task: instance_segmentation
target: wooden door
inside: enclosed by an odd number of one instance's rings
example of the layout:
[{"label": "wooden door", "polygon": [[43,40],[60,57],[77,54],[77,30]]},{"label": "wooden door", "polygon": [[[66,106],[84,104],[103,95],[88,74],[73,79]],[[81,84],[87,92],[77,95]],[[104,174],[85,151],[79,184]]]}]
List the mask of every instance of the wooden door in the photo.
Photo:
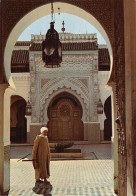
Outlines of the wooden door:
[{"label": "wooden door", "polygon": [[50,108],[49,111],[49,119],[48,126],[49,130],[48,135],[49,139],[54,141],[58,140],[62,141],[63,140],[82,140],[83,138],[83,124],[81,118],[81,108],[77,106],[75,106],[71,100],[67,99],[62,99],[62,100],[58,102],[56,106]]}]

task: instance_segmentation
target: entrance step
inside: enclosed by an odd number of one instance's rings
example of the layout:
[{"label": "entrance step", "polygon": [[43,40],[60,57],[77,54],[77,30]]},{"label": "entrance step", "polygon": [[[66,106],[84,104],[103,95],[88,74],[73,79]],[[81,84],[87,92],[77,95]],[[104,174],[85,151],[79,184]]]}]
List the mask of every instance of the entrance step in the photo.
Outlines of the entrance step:
[{"label": "entrance step", "polygon": [[24,143],[11,143],[10,146],[12,147],[16,147],[29,146],[34,146],[32,144]]},{"label": "entrance step", "polygon": [[82,145],[89,144],[88,140],[83,140],[85,141],[74,141],[74,144],[77,145]]},{"label": "entrance step", "polygon": [[101,144],[111,144],[111,141],[108,141],[104,140],[106,141],[101,141]]},{"label": "entrance step", "polygon": [[[65,142],[69,143],[67,142],[72,143],[73,142],[75,146],[76,145],[85,145],[89,144],[87,140],[85,140],[83,141],[64,141],[65,144]],[[63,143],[63,141],[50,141],[49,144],[50,148],[54,148],[56,144],[61,143]]]},{"label": "entrance step", "polygon": [[75,153],[69,152],[71,153],[51,153],[51,158],[65,158],[69,159],[78,158],[83,158],[83,154],[81,153]]}]

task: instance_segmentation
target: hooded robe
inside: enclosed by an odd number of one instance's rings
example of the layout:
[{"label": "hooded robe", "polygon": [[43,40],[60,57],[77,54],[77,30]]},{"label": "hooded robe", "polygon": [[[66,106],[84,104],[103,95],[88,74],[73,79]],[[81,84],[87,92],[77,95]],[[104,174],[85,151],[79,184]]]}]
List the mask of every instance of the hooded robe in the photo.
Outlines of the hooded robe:
[{"label": "hooded robe", "polygon": [[38,177],[42,179],[44,179],[49,178],[50,174],[49,163],[50,165],[50,150],[48,142],[48,140],[47,136],[39,135],[38,135],[34,141],[34,144],[32,152],[32,160],[36,163],[37,163],[38,166],[35,168],[36,172],[37,174],[38,172]]}]

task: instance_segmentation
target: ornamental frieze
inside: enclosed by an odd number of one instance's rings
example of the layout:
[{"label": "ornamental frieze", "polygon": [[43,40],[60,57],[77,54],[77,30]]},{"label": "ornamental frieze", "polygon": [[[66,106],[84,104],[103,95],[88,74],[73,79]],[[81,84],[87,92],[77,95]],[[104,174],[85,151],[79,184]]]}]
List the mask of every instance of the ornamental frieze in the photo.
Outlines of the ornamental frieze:
[{"label": "ornamental frieze", "polygon": [[30,74],[23,74],[25,73],[21,74],[14,74],[12,73],[13,82],[14,81],[30,81]]},{"label": "ornamental frieze", "polygon": [[90,55],[74,55],[70,54],[72,55],[63,55],[63,59],[61,65],[61,67],[56,69],[45,68],[42,59],[41,55],[35,55],[35,62],[34,62],[36,66],[36,71],[39,72],[45,72],[50,74],[53,73],[57,74],[57,69],[60,73],[63,72],[76,72],[75,74],[77,75],[77,71],[80,72],[84,71],[85,72],[87,73],[92,71],[93,67],[93,55],[89,54]]}]

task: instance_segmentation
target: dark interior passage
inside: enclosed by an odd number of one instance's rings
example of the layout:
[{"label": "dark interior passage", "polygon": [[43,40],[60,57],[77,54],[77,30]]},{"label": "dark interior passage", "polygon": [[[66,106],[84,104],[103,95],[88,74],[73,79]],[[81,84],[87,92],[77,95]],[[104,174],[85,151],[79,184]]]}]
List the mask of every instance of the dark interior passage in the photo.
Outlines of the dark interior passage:
[{"label": "dark interior passage", "polygon": [[111,140],[112,132],[112,117],[111,113],[112,115],[111,102],[111,95],[110,98],[109,96],[105,102],[104,106],[104,110],[106,118],[104,122],[104,140]]},{"label": "dark interior passage", "polygon": [[11,108],[10,125],[10,139],[13,144],[13,142],[16,143],[25,143],[27,138],[27,124],[25,116],[26,105],[26,101],[22,98],[19,96],[12,96],[11,99]]}]

